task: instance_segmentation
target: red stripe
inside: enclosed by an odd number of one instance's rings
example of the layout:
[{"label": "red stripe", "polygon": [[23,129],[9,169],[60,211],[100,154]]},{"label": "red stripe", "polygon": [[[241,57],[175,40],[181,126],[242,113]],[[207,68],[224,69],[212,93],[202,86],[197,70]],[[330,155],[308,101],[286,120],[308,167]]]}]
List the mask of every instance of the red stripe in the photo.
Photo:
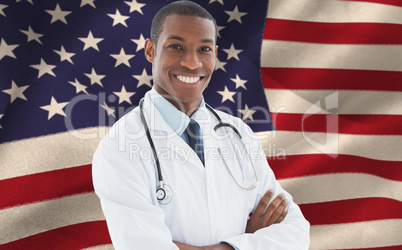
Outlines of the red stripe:
[{"label": "red stripe", "polygon": [[[362,250],[400,250],[402,249],[402,245],[397,245],[395,246],[391,246],[381,247],[365,248],[360,248],[360,247],[357,249]],[[356,250],[356,248],[352,248],[354,249],[341,249],[344,250]]]},{"label": "red stripe", "polygon": [[92,222],[87,222],[59,228],[34,235],[1,245],[0,246],[1,250],[28,249],[79,249],[108,244],[111,244],[111,240],[109,234],[105,221],[96,221]]},{"label": "red stripe", "polygon": [[387,5],[398,6],[402,7],[402,2],[399,0],[342,0],[345,1],[354,1],[361,2],[376,3],[383,4]]},{"label": "red stripe", "polygon": [[305,89],[346,90],[372,90],[395,91],[402,91],[402,86],[401,82],[402,76],[402,72],[390,71],[351,70],[341,69],[312,69],[290,68],[261,68],[261,70],[264,88],[277,89]]},{"label": "red stripe", "polygon": [[313,155],[290,155],[283,157],[271,157],[267,158],[270,166],[278,179],[282,179],[314,175],[345,173],[360,173],[369,174],[392,180],[402,181],[401,161],[386,161],[370,159],[362,157],[349,155],[339,155],[334,158],[330,156],[322,154],[315,154]]},{"label": "red stripe", "polygon": [[94,192],[92,183],[91,170],[91,165],[85,165],[83,166],[70,168],[46,172],[8,179],[0,181],[0,189],[4,198],[0,199],[0,209],[36,202],[69,196],[82,193]]},{"label": "red stripe", "polygon": [[271,113],[272,120],[277,130],[288,131],[320,132],[325,133],[357,134],[362,135],[402,135],[402,115],[349,115],[341,114],[343,115],[325,114],[307,114],[285,113]]},{"label": "red stripe", "polygon": [[402,44],[402,25],[387,23],[325,23],[289,20],[275,19],[267,18],[263,38],[267,40],[275,40],[290,41],[314,43],[335,44]]},{"label": "red stripe", "polygon": [[312,225],[318,225],[333,224],[348,223],[389,219],[402,219],[402,202],[396,200],[384,198],[360,198],[358,199],[352,199],[337,201],[307,204],[301,204],[299,205],[305,217],[310,223]]}]

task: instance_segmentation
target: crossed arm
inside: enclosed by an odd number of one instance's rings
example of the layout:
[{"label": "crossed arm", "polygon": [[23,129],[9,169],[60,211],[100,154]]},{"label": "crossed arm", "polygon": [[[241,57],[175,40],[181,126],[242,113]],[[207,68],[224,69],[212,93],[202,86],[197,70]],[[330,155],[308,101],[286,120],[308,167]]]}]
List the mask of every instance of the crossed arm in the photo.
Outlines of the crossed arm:
[{"label": "crossed arm", "polygon": [[[280,223],[285,217],[287,213],[286,206],[287,208],[288,202],[283,194],[279,195],[269,204],[274,192],[270,188],[264,195],[261,199],[255,211],[252,215],[247,224],[245,233],[253,233],[258,230],[276,223]],[[198,247],[174,241],[174,243],[178,246],[180,250],[234,250],[229,244],[224,243],[220,243],[215,245]]]}]

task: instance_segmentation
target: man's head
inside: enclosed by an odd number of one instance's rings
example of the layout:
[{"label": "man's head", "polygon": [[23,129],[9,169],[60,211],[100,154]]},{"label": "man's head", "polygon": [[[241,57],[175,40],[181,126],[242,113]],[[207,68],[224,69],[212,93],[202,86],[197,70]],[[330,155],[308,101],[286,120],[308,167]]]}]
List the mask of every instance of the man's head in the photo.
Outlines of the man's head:
[{"label": "man's head", "polygon": [[168,5],[161,10],[155,17],[153,23],[153,28],[155,22],[155,37],[145,41],[145,55],[148,61],[152,63],[152,71],[154,86],[157,92],[162,95],[178,109],[190,116],[198,107],[202,99],[202,94],[209,82],[215,67],[215,61],[217,56],[216,35],[216,25],[213,19],[209,13],[197,4],[187,1],[179,1]]},{"label": "man's head", "polygon": [[154,17],[152,23],[150,35],[150,39],[156,44],[158,43],[159,36],[163,29],[163,25],[166,17],[171,15],[190,16],[197,16],[206,19],[210,20],[214,23],[215,27],[215,43],[217,36],[217,26],[215,20],[209,12],[199,5],[193,2],[184,0],[185,1],[177,1],[167,5],[160,9]]}]

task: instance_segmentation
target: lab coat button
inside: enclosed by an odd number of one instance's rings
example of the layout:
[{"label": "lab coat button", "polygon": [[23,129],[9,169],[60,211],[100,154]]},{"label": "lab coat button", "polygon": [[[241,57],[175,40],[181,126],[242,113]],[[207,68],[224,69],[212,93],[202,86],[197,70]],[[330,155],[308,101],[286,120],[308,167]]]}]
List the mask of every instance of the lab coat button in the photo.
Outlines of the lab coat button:
[{"label": "lab coat button", "polygon": [[220,239],[222,233],[220,232],[222,231],[218,231],[216,235],[216,238],[219,239]]}]

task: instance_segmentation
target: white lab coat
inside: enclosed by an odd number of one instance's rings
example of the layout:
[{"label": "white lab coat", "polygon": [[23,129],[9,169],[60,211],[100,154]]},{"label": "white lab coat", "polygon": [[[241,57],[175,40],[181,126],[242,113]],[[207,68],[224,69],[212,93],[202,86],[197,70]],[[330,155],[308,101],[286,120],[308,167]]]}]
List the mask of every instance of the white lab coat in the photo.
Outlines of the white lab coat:
[{"label": "white lab coat", "polygon": [[[307,249],[309,244],[309,224],[304,218],[298,206],[292,201],[292,197],[282,189],[268,165],[259,142],[252,133],[250,128],[241,121],[222,112],[218,112],[223,121],[232,124],[239,130],[250,153],[258,173],[259,185],[251,191],[245,191],[236,184],[226,168],[218,152],[217,146],[227,152],[233,152],[230,136],[234,136],[230,129],[224,128],[218,133],[212,129],[218,122],[211,112],[206,112],[207,119],[201,125],[203,133],[205,168],[194,152],[166,123],[151,101],[147,93],[145,97],[143,110],[160,160],[164,181],[173,190],[173,197],[170,203],[166,205],[159,204],[156,198],[156,190],[159,186],[154,159],[141,121],[138,107],[122,118],[114,125],[100,143],[93,158],[93,181],[96,193],[99,197],[113,244],[116,249],[179,249],[171,240],[199,246],[211,245],[224,241],[230,243],[243,250],[274,249]],[[259,230],[252,234],[244,234],[250,212],[254,211],[262,195],[270,188],[275,190],[274,198],[284,191],[290,203],[289,211],[283,222]],[[236,160],[229,153],[227,160],[228,165],[243,186],[249,186],[255,178],[249,158]],[[247,170],[240,172],[240,166],[247,166]]]}]

